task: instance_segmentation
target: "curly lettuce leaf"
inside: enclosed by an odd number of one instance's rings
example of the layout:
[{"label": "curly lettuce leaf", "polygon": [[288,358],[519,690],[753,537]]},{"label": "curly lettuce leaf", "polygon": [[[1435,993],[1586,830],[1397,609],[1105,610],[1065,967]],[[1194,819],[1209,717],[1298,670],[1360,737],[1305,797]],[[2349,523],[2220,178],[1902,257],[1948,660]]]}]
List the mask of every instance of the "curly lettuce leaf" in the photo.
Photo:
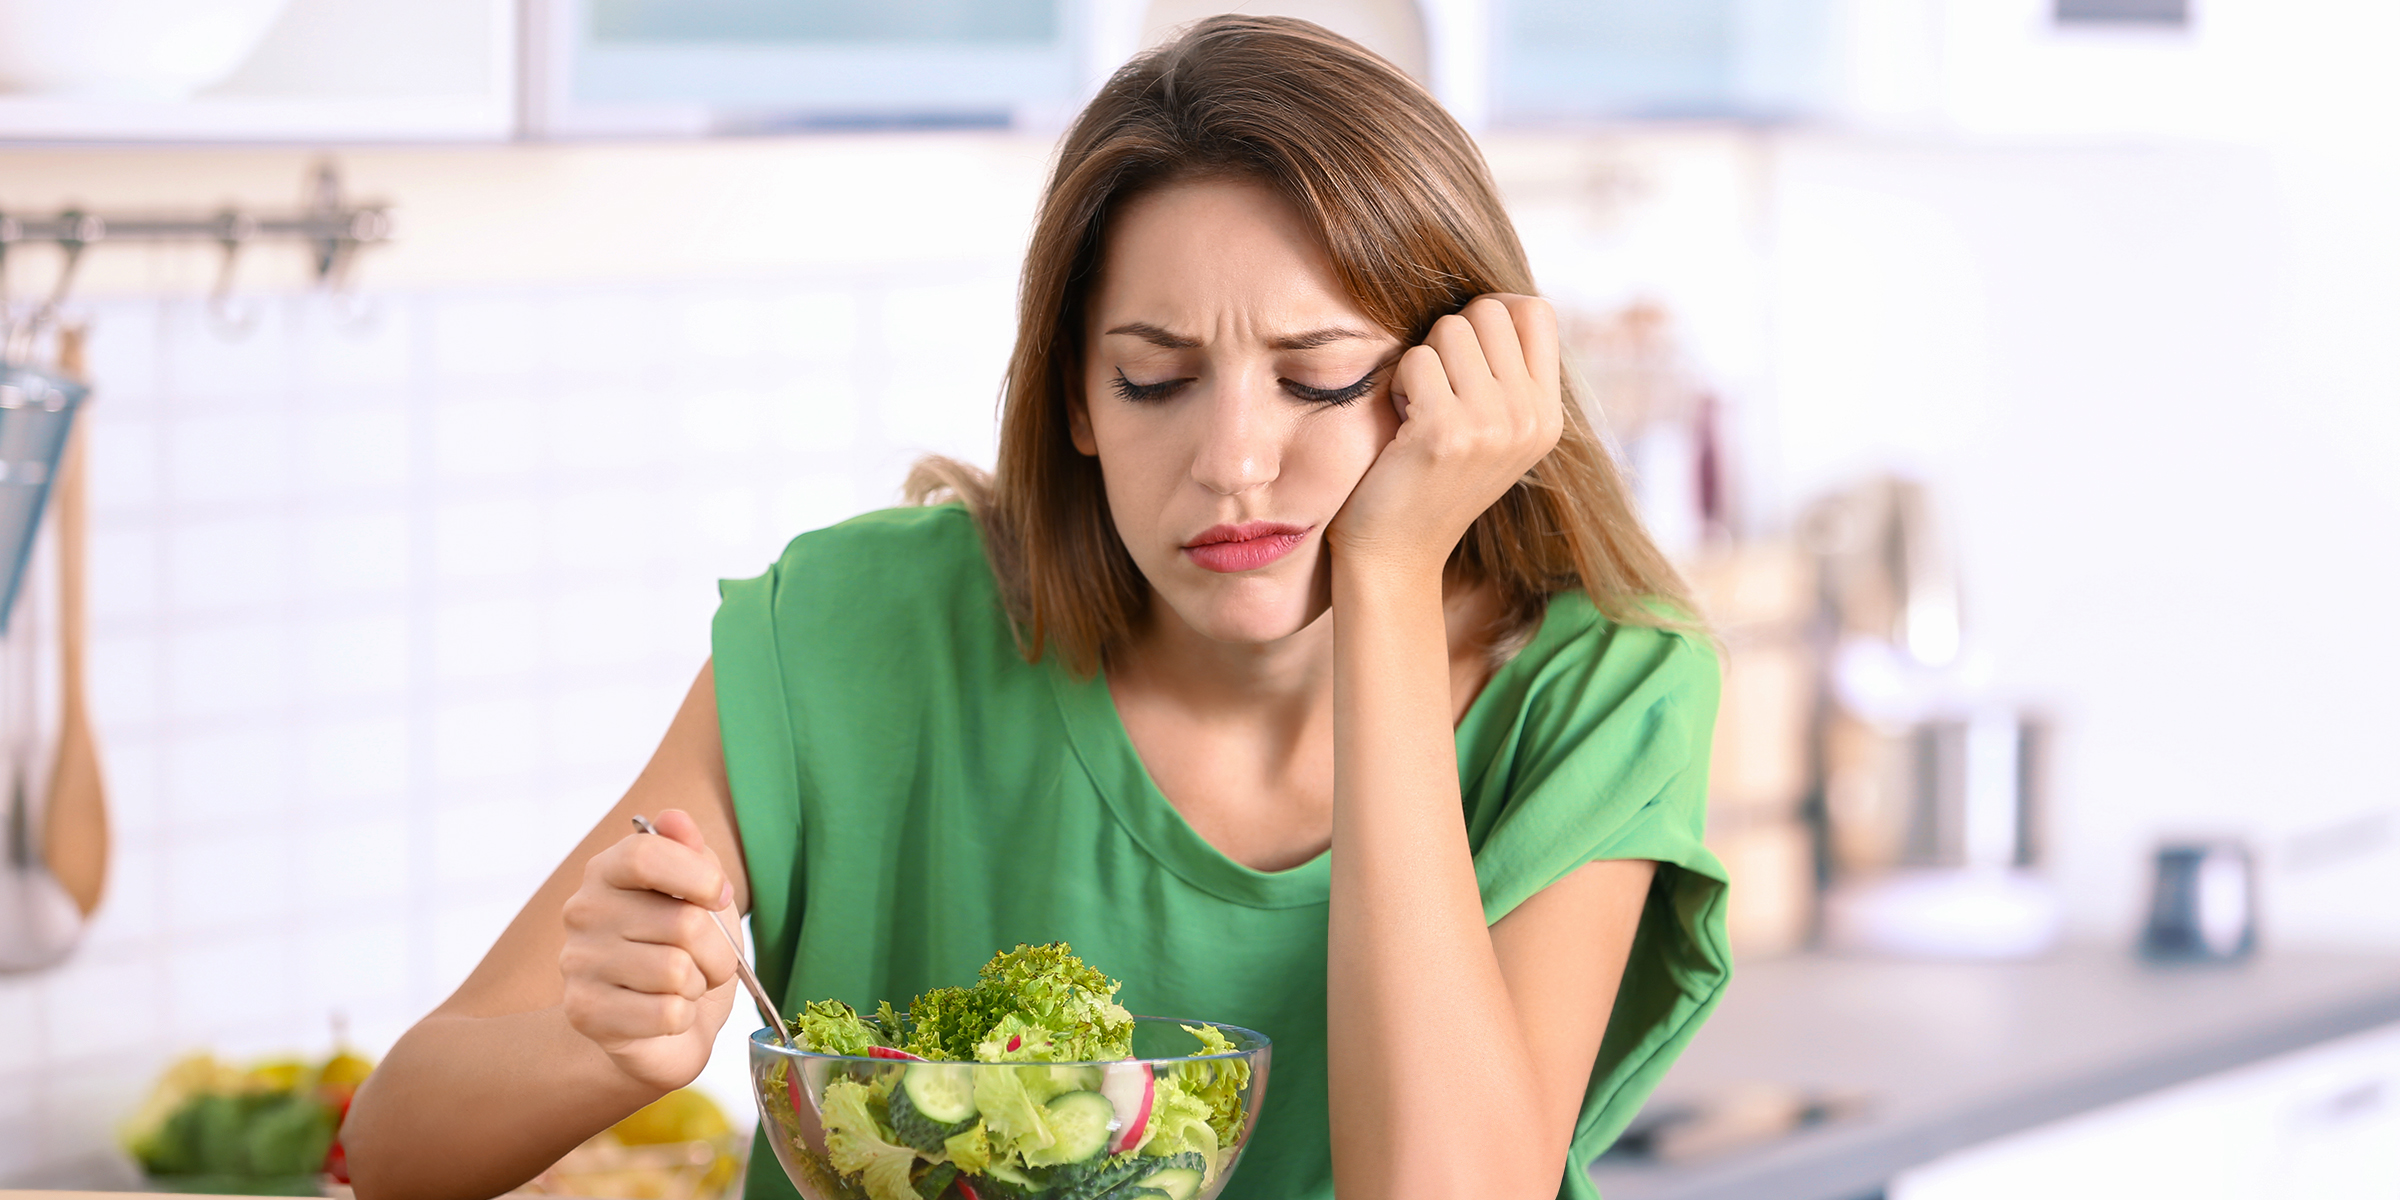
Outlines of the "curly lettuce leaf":
[{"label": "curly lettuce leaf", "polygon": [[1046,1067],[1027,1066],[1008,1070],[977,1070],[973,1097],[982,1117],[993,1159],[1015,1156],[1019,1161],[1053,1147],[1058,1140],[1048,1120],[1047,1102],[1060,1089]]},{"label": "curly lettuce leaf", "polygon": [[873,1031],[851,1006],[841,1001],[831,999],[807,1004],[794,1022],[807,1047],[818,1053],[863,1057],[878,1043]]},{"label": "curly lettuce leaf", "polygon": [[965,1130],[948,1138],[944,1141],[944,1149],[948,1159],[964,1173],[978,1175],[985,1173],[992,1159],[992,1150],[983,1123],[979,1122]]},{"label": "curly lettuce leaf", "polygon": [[910,1177],[918,1156],[913,1149],[890,1142],[869,1112],[869,1089],[853,1080],[837,1080],[826,1087],[822,1102],[822,1121],[826,1135],[827,1158],[844,1176],[858,1175],[871,1200],[919,1200]]},{"label": "curly lettuce leaf", "polygon": [[[880,1022],[894,1044],[918,1056],[938,1061],[1033,1061],[1038,1057],[1021,1054],[1023,1035],[1032,1028],[1043,1030],[1050,1049],[1041,1058],[1051,1061],[1102,1061],[1131,1055],[1132,1016],[1113,1000],[1120,985],[1078,959],[1064,942],[1037,946],[1025,944],[996,955],[981,968],[975,986],[934,988],[912,1000],[905,1014],[885,1014]],[[996,1039],[1003,1046],[998,1059],[978,1051]],[[1004,1049],[1013,1036],[1021,1042],[1019,1050]],[[1001,1033],[1002,1023],[1013,1017],[1018,1023]]]},{"label": "curly lettuce leaf", "polygon": [[[1239,1141],[1243,1124],[1242,1093],[1250,1080],[1251,1068],[1245,1059],[1180,1063],[1174,1071],[1182,1088],[1209,1105],[1209,1121],[1219,1144],[1230,1145]],[[1193,1057],[1230,1053],[1238,1049],[1218,1028],[1204,1024],[1200,1026],[1181,1026],[1202,1043],[1203,1049]]]},{"label": "curly lettuce leaf", "polygon": [[1051,1031],[1012,1013],[1001,1018],[986,1038],[974,1047],[972,1057],[976,1061],[990,1063],[1013,1062],[1056,1062],[1061,1056],[1056,1053]]},{"label": "curly lettuce leaf", "polygon": [[1208,1102],[1186,1090],[1179,1077],[1163,1074],[1156,1079],[1151,1116],[1135,1152],[1148,1157],[1163,1157],[1186,1152],[1198,1152],[1207,1164],[1205,1179],[1213,1182],[1216,1173],[1220,1140],[1211,1122],[1212,1108]]},{"label": "curly lettuce leaf", "polygon": [[1057,1061],[1097,1061],[1130,1056],[1133,1025],[1130,1013],[1113,999],[1121,985],[1077,958],[1065,943],[1023,945],[997,955],[980,970],[977,990],[1003,998],[1006,1011],[1052,1031]]},{"label": "curly lettuce leaf", "polygon": [[974,1058],[974,1047],[1006,1012],[1004,997],[970,988],[948,987],[932,989],[910,1002],[907,1015],[909,1033],[903,1048],[921,1057],[936,1060],[966,1061]]}]

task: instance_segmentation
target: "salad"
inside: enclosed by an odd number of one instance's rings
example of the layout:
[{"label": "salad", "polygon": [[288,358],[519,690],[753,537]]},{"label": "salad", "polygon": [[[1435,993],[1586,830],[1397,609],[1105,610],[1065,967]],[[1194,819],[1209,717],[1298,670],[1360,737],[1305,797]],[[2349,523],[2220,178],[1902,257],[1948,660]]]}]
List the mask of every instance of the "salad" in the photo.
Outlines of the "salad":
[{"label": "salad", "polygon": [[1244,1100],[1252,1068],[1236,1047],[1216,1025],[1182,1025],[1199,1043],[1189,1062],[1157,1067],[1131,1058],[1135,1019],[1113,999],[1120,986],[1058,943],[1002,951],[981,969],[975,986],[933,989],[896,1011],[887,1000],[870,1019],[836,999],[808,1004],[786,1027],[795,1048],[886,1063],[807,1063],[808,1072],[831,1068],[812,1113],[791,1058],[779,1058],[760,1081],[762,1102],[806,1191],[879,1200],[1190,1200],[1214,1183],[1246,1133]]}]

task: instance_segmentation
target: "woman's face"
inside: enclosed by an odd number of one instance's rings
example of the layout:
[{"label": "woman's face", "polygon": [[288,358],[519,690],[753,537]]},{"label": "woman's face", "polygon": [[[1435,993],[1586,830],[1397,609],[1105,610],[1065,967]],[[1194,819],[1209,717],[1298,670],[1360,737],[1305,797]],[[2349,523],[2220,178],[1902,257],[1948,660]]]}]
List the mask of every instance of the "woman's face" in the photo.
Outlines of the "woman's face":
[{"label": "woman's face", "polygon": [[1274,192],[1248,181],[1214,180],[1173,185],[1134,199],[1115,212],[1088,312],[1082,405],[1073,422],[1076,447],[1098,457],[1117,532],[1160,599],[1190,628],[1214,640],[1256,644],[1288,637],[1314,621],[1329,605],[1323,532],[1399,425],[1389,399],[1389,368],[1403,347],[1359,310],[1338,284],[1329,260],[1295,210]]}]

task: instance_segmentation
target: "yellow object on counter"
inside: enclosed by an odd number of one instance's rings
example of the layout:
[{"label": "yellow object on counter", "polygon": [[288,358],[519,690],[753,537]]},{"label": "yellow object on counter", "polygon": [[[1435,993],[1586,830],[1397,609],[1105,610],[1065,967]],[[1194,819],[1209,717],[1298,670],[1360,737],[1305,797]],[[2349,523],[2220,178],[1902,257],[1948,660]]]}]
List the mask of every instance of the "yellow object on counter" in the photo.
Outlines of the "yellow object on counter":
[{"label": "yellow object on counter", "polygon": [[732,1194],[741,1178],[745,1148],[720,1108],[703,1093],[688,1087],[669,1093],[576,1148],[522,1189],[525,1193],[590,1197],[600,1200],[719,1200]]}]

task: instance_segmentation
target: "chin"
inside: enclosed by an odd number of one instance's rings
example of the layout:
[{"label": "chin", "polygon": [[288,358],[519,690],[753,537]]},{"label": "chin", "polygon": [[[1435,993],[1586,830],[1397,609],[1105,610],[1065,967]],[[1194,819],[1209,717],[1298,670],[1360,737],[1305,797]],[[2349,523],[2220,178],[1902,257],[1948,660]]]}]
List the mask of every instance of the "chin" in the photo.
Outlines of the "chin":
[{"label": "chin", "polygon": [[1232,581],[1232,585],[1179,595],[1160,593],[1162,598],[1185,624],[1204,637],[1223,643],[1261,645],[1283,640],[1308,627],[1325,609],[1313,603],[1306,585],[1277,582],[1272,587],[1266,579]]}]

